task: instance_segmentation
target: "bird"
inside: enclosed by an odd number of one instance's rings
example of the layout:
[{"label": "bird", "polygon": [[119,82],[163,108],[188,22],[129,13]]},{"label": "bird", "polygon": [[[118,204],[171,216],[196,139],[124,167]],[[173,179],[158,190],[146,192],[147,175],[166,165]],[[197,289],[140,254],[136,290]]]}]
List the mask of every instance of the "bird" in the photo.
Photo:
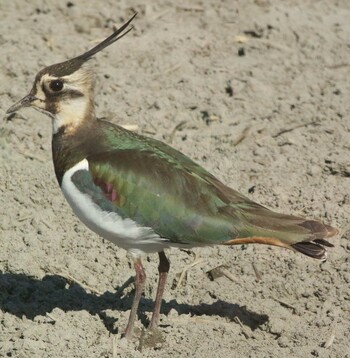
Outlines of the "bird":
[{"label": "bird", "polygon": [[124,333],[127,339],[132,339],[140,300],[145,286],[146,275],[142,262],[144,256],[153,253],[159,253],[158,284],[152,315],[148,327],[152,331],[159,325],[161,304],[170,265],[164,250],[172,248],[190,248],[217,245],[263,244],[286,248],[318,260],[326,260],[328,247],[335,246],[326,240],[338,234],[338,229],[317,220],[277,213],[255,202],[224,184],[201,166],[177,150],[161,141],[128,130],[104,119],[98,118],[95,111],[94,92],[94,75],[88,63],[95,55],[123,37],[132,30],[136,12],[130,19],[103,41],[79,56],[44,68],[37,73],[30,93],[6,110],[8,116],[26,107],[31,107],[49,116],[52,122],[52,154],[56,178],[64,196],[76,215],[89,229],[127,251],[132,260],[135,271],[135,289],[129,317]]}]

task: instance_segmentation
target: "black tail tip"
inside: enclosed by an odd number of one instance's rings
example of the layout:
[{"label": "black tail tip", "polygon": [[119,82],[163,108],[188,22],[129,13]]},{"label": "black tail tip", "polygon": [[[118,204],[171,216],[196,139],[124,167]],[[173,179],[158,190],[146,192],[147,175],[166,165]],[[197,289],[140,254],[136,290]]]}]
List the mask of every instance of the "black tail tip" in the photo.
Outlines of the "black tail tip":
[{"label": "black tail tip", "polygon": [[327,257],[327,251],[325,247],[323,246],[333,247],[333,245],[324,240],[314,240],[316,241],[305,242],[301,242],[291,245],[293,249],[309,257],[320,260],[325,261],[326,261]]}]

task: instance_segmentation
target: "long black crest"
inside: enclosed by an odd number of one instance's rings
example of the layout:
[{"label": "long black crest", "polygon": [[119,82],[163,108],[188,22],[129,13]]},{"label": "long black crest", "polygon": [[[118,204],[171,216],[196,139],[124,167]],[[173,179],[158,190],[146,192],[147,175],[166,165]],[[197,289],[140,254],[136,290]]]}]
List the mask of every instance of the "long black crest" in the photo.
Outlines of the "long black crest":
[{"label": "long black crest", "polygon": [[69,75],[73,73],[79,69],[83,64],[85,62],[92,58],[94,55],[115,42],[124,36],[132,30],[134,26],[129,26],[133,19],[136,17],[137,13],[135,13],[125,24],[100,43],[91,49],[81,55],[78,56],[66,61],[49,66],[44,69],[37,74],[37,79],[39,79],[43,74],[48,73],[55,76],[60,77]]},{"label": "long black crest", "polygon": [[[83,54],[77,57],[76,58],[76,59],[80,59],[84,61],[88,60],[97,53],[109,46],[124,36],[133,29],[133,26],[132,26],[128,28],[128,27],[134,18],[136,17],[137,13],[135,13],[123,26],[116,30],[116,31],[103,41],[94,47]],[[122,32],[126,30],[124,33]]]}]

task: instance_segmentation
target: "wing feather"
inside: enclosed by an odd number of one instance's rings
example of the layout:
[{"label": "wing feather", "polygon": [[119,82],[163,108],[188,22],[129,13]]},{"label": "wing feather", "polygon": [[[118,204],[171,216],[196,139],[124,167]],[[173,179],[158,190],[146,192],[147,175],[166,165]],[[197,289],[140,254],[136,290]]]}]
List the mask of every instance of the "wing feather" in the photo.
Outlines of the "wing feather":
[{"label": "wing feather", "polygon": [[176,243],[203,244],[218,243],[237,236],[239,230],[235,227],[234,213],[223,210],[230,204],[218,195],[218,191],[212,183],[191,169],[191,165],[177,165],[149,150],[141,150],[115,150],[88,157],[89,167],[94,183],[104,192],[106,197],[110,198],[112,192],[118,200],[112,201],[124,214],[142,225],[152,227],[160,236],[165,237]]},{"label": "wing feather", "polygon": [[[162,142],[133,133],[107,122],[99,121],[101,133],[97,138],[103,138],[108,140],[99,143],[99,151],[90,151],[86,158],[89,164],[90,190],[95,191],[96,200],[103,200],[123,217],[133,219],[138,225],[152,228],[158,235],[177,244],[203,245],[218,244],[231,244],[249,242],[275,243],[279,246],[289,247],[314,257],[324,257],[323,246],[327,246],[324,239],[335,235],[337,230],[318,221],[273,212],[225,185],[200,166],[181,153]],[[302,245],[303,242],[309,242],[314,244]]]}]

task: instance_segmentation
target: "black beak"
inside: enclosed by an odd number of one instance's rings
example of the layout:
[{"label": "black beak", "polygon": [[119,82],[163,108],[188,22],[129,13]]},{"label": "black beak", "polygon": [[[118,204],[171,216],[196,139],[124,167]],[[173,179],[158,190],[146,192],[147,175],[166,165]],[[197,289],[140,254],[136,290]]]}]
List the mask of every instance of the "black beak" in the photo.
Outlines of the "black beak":
[{"label": "black beak", "polygon": [[10,114],[15,112],[21,109],[22,108],[31,106],[33,101],[37,98],[31,94],[29,94],[23,98],[19,101],[13,105],[7,110],[6,114]]}]

